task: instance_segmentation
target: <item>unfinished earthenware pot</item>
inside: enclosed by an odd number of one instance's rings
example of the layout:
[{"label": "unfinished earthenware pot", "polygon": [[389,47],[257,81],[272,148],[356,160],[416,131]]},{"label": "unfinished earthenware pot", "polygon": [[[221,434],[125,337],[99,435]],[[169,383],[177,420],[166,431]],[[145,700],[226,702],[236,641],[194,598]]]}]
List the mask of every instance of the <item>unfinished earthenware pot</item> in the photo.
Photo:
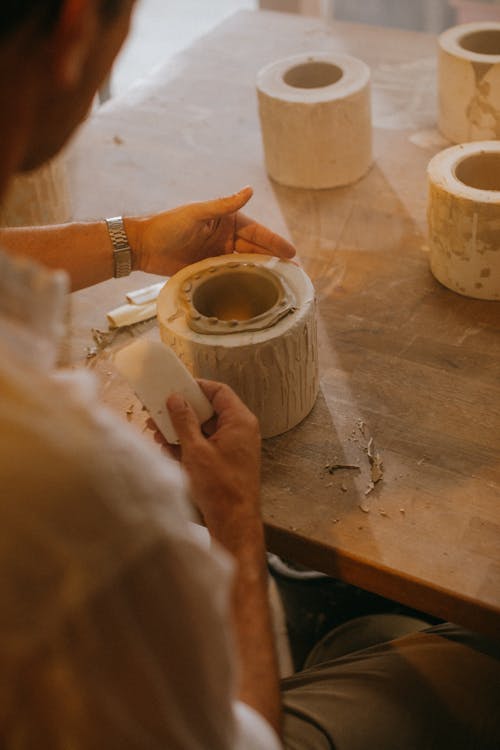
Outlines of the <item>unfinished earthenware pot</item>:
[{"label": "unfinished earthenware pot", "polygon": [[233,254],[208,259],[185,268],[170,279],[160,294],[158,302],[158,319],[162,339],[173,349],[195,376],[224,382],[230,385],[259,419],[263,437],[269,437],[282,433],[298,424],[312,410],[318,391],[318,369],[315,292],[312,283],[304,271],[296,264],[265,255]]},{"label": "unfinished earthenware pot", "polygon": [[432,159],[428,168],[429,189],[428,212],[430,264],[433,273],[438,280],[450,289],[466,296],[489,300],[500,300],[500,141],[486,141],[463,144],[446,149]]}]

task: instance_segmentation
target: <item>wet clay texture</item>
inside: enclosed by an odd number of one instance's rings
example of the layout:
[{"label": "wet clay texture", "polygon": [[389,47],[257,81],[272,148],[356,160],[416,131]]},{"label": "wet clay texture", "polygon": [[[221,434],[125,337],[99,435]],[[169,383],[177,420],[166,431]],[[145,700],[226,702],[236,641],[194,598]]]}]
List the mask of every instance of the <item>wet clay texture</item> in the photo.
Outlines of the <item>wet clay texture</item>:
[{"label": "wet clay texture", "polygon": [[[289,430],[307,416],[315,402],[318,390],[318,369],[315,292],[309,277],[295,264],[264,255],[234,254],[207,259],[184,269],[171,278],[161,292],[158,303],[158,319],[162,340],[172,347],[194,376],[228,383],[259,419],[263,437],[270,437]],[[251,285],[248,299],[243,292],[239,295],[237,310],[234,305],[235,273],[248,274],[247,266],[260,272],[273,275],[286,291],[283,296],[269,297],[267,305],[254,308],[255,298]],[[273,310],[286,300],[288,307],[284,316],[274,315]],[[221,283],[221,267],[227,269],[227,293]],[[193,282],[198,294],[187,301],[188,288]],[[210,299],[210,274],[219,280]],[[207,325],[199,327],[200,320],[192,322],[199,313]],[[204,277],[207,281],[203,290]]]}]

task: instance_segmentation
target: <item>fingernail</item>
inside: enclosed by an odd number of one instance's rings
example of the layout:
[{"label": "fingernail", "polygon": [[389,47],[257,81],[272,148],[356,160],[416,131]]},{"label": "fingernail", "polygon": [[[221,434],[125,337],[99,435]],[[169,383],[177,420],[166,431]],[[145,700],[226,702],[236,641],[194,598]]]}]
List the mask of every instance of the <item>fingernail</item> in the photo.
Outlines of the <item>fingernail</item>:
[{"label": "fingernail", "polygon": [[184,398],[179,394],[173,394],[168,398],[167,405],[171,412],[178,412],[182,411],[186,408],[187,404]]}]

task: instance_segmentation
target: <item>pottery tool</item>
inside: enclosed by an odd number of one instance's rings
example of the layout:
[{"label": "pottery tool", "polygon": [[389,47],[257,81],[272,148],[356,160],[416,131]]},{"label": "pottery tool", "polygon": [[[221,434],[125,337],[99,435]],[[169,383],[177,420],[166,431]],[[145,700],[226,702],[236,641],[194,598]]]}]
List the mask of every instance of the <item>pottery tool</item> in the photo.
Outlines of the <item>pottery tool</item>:
[{"label": "pottery tool", "polygon": [[167,441],[175,445],[179,440],[170,418],[166,403],[169,396],[174,392],[181,394],[194,410],[201,424],[207,421],[214,413],[211,404],[193,377],[171,349],[163,343],[150,341],[146,339],[141,339],[120,350],[114,357],[114,363],[118,371],[125,377]]}]

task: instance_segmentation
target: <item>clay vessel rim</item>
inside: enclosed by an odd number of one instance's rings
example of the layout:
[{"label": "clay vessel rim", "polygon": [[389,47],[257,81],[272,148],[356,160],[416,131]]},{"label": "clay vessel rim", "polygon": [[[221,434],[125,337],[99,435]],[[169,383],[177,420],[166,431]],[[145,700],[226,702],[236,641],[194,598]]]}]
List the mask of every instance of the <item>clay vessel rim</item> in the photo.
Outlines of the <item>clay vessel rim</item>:
[{"label": "clay vessel rim", "polygon": [[[225,335],[265,330],[272,327],[286,316],[294,312],[296,303],[295,296],[285,280],[273,269],[246,261],[239,262],[232,260],[226,263],[213,265],[201,271],[195,271],[189,276],[184,279],[178,293],[179,303],[185,314],[187,324],[194,332],[211,335]],[[222,277],[242,274],[246,276],[261,277],[271,284],[276,293],[275,301],[270,307],[257,315],[242,320],[238,319],[222,319],[204,314],[196,307],[193,298],[197,291],[215,279]]]}]

